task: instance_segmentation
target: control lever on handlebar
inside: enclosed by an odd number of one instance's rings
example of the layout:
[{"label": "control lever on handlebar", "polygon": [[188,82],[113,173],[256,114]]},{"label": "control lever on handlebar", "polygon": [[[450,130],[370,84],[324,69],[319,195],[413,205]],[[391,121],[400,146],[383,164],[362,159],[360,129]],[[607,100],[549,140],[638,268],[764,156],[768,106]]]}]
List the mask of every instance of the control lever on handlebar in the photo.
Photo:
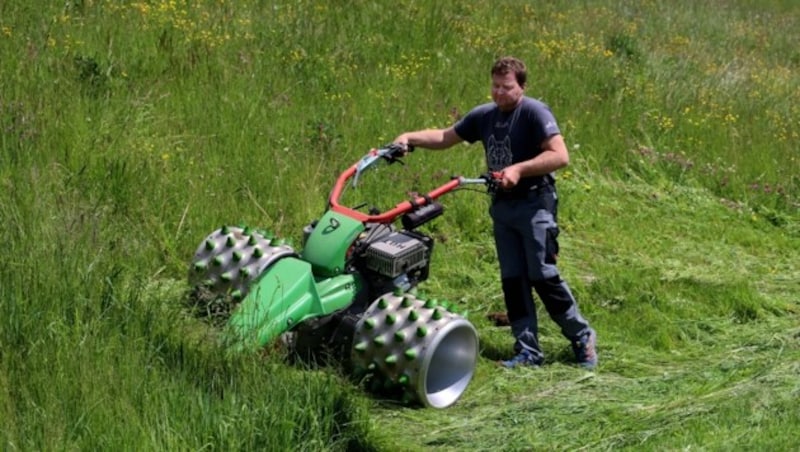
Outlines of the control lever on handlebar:
[{"label": "control lever on handlebar", "polygon": [[353,188],[357,185],[359,175],[375,164],[378,160],[383,159],[387,160],[390,164],[397,162],[403,163],[401,159],[404,156],[409,152],[413,152],[414,147],[410,145],[402,145],[393,143],[379,149],[373,149],[358,162],[355,166],[355,172],[352,183]]},{"label": "control lever on handlebar", "polygon": [[487,190],[489,194],[494,194],[499,190],[502,177],[502,172],[488,172],[481,175],[480,178],[485,180],[487,186]]},{"label": "control lever on handlebar", "polygon": [[401,159],[408,152],[410,152],[408,145],[404,146],[396,143],[392,143],[385,148],[390,151],[382,157],[385,159],[391,164],[397,162],[404,164]]}]

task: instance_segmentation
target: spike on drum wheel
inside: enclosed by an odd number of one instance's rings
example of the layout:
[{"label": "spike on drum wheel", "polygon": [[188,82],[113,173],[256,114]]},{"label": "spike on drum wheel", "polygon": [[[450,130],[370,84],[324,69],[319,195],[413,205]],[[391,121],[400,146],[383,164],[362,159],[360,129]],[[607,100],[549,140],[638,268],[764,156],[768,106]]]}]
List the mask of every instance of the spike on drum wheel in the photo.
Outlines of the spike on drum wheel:
[{"label": "spike on drum wheel", "polygon": [[436,304],[420,300],[409,294],[396,295],[387,294],[375,300],[365,312],[355,328],[351,358],[355,368],[368,368],[372,365],[373,371],[381,377],[399,383],[423,405],[436,408],[444,408],[455,403],[465,390],[474,373],[478,354],[478,337],[474,326],[461,316],[436,308]]}]

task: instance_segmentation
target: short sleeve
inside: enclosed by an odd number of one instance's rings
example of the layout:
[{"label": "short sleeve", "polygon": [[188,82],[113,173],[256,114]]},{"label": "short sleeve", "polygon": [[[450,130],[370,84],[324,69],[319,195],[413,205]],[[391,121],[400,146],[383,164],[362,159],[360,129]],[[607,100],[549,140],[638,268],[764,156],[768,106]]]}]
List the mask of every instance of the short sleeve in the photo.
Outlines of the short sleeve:
[{"label": "short sleeve", "polygon": [[550,109],[546,104],[539,102],[533,102],[530,110],[532,114],[531,118],[543,139],[549,138],[555,135],[561,134],[561,132],[555,117]]},{"label": "short sleeve", "polygon": [[455,124],[454,129],[457,135],[466,142],[471,143],[481,140],[481,120],[486,114],[488,105],[482,105],[474,108],[463,117]]}]

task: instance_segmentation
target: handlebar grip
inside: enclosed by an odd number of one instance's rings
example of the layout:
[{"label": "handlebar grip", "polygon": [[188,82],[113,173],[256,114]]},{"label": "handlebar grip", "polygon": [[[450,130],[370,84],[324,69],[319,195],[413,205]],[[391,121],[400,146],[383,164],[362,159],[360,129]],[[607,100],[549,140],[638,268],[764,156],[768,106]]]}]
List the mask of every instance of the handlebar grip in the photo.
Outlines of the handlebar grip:
[{"label": "handlebar grip", "polygon": [[386,146],[388,149],[392,150],[392,154],[398,152],[402,154],[413,152],[416,148],[412,145],[407,143],[403,145],[398,143],[392,143]]},{"label": "handlebar grip", "polygon": [[498,182],[502,180],[503,174],[503,172],[499,171],[488,171],[490,172],[483,173],[480,177],[485,180],[489,183],[494,182]]}]

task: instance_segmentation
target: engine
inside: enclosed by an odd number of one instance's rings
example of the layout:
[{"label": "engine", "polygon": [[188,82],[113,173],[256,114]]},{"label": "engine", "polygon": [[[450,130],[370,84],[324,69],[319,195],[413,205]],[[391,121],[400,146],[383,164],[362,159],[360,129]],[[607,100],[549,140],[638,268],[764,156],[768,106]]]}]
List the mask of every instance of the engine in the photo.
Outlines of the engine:
[{"label": "engine", "polygon": [[383,240],[370,244],[365,253],[365,264],[367,268],[385,277],[393,278],[427,267],[429,262],[429,247],[421,240],[409,234],[401,232],[393,232]]},{"label": "engine", "polygon": [[359,257],[358,267],[367,274],[373,288],[378,292],[399,288],[406,290],[427,279],[433,244],[433,239],[425,235],[412,231],[398,231],[392,230],[381,233],[364,244],[363,251]]}]

